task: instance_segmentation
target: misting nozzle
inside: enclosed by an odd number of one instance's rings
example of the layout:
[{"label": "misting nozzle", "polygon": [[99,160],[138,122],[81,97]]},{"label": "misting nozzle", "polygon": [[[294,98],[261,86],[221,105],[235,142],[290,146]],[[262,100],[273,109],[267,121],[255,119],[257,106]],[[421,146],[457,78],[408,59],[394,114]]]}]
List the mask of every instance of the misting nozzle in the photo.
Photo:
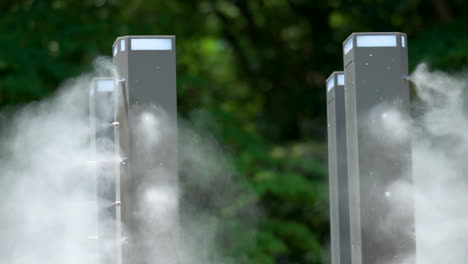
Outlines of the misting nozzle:
[{"label": "misting nozzle", "polygon": [[404,80],[409,81],[410,79],[408,75],[404,74],[403,77]]},{"label": "misting nozzle", "polygon": [[125,83],[126,81],[126,79],[124,78],[122,78],[116,82],[121,83]]},{"label": "misting nozzle", "polygon": [[113,122],[112,125],[114,128],[118,128],[119,126],[119,122]]},{"label": "misting nozzle", "polygon": [[120,206],[121,205],[121,201],[115,201],[114,204],[116,206]]},{"label": "misting nozzle", "polygon": [[121,160],[121,164],[123,164],[123,165],[127,164],[128,159],[126,158],[128,157],[123,157]]}]

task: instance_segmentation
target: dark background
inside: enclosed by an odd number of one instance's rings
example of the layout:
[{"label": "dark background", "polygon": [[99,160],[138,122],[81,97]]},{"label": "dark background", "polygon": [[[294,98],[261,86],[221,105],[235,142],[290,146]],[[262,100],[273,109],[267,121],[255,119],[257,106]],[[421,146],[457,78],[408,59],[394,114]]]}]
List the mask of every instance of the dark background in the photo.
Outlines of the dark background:
[{"label": "dark background", "polygon": [[[468,17],[466,13],[468,2],[460,0],[447,1],[443,0],[365,0],[357,1],[335,0],[257,0],[253,1],[225,0],[161,0],[157,1],[87,0],[21,0],[11,1],[1,0],[0,8],[0,107],[21,105],[51,95],[61,82],[69,78],[91,70],[94,57],[111,55],[111,46],[118,35],[176,35],[179,108],[181,117],[192,121],[215,136],[224,151],[232,155],[235,169],[240,178],[255,194],[256,199],[246,199],[242,193],[222,206],[233,208],[234,213],[218,216],[226,219],[226,224],[235,219],[244,224],[229,225],[232,233],[255,232],[255,243],[244,243],[249,236],[231,236],[223,238],[222,250],[240,263],[321,263],[329,261],[328,194],[326,159],[326,130],[325,79],[333,71],[342,69],[342,41],[353,32],[382,31],[397,31],[408,33],[410,69],[424,61],[434,68],[449,71],[457,71],[463,69],[468,59]],[[255,224],[242,220],[242,208],[261,206],[262,216]]]}]

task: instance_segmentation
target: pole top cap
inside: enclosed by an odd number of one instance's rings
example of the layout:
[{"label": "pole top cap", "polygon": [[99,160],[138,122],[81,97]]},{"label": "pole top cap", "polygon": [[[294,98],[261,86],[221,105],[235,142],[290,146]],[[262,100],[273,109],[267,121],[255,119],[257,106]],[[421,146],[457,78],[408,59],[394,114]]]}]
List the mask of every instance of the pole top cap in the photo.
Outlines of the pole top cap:
[{"label": "pole top cap", "polygon": [[345,55],[351,51],[355,47],[395,47],[406,48],[406,40],[407,36],[405,33],[397,32],[359,32],[357,33],[352,33],[343,43],[343,52]]},{"label": "pole top cap", "polygon": [[344,86],[344,72],[342,71],[335,71],[326,79],[327,92],[330,92],[334,87],[339,86]]}]

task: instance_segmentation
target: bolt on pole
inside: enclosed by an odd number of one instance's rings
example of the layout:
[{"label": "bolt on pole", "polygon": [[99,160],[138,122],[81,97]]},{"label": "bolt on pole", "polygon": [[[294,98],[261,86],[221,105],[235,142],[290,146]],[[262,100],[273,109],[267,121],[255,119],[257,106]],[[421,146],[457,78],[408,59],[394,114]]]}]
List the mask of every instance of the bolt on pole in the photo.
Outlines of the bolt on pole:
[{"label": "bolt on pole", "polygon": [[350,237],[349,214],[348,178],[347,157],[347,151],[345,107],[344,72],[333,72],[326,81],[327,95],[328,142],[329,178],[330,206],[331,253],[331,264],[344,264],[351,263],[351,242]]},{"label": "bolt on pole", "polygon": [[[115,120],[119,122],[119,142],[122,159],[120,170],[120,190],[121,198],[120,203],[122,228],[123,232],[122,237],[123,244],[122,263],[126,264],[135,263],[149,263],[155,259],[168,263],[177,263],[178,245],[178,178],[177,155],[177,111],[176,88],[176,61],[175,36],[126,36],[117,38],[113,46],[114,63],[116,67],[121,93],[125,95],[126,105],[121,101],[119,113],[125,113],[127,120],[121,120],[120,116]],[[151,204],[161,202],[158,195],[166,195],[171,197],[164,197],[174,202],[169,204]],[[128,123],[123,126],[121,122]],[[127,130],[122,132],[123,127]]]},{"label": "bolt on pole", "polygon": [[403,126],[397,128],[387,125],[386,117],[390,114],[396,116],[398,120],[404,120],[409,117],[409,85],[406,77],[408,73],[408,64],[406,34],[400,33],[354,33],[343,42],[344,57],[346,116],[346,131],[347,137],[350,207],[350,224],[352,248],[352,264],[401,263],[415,256],[414,215],[414,203],[412,195],[404,195],[400,192],[394,192],[396,184],[403,182],[412,184],[411,163],[411,142],[408,130]]}]

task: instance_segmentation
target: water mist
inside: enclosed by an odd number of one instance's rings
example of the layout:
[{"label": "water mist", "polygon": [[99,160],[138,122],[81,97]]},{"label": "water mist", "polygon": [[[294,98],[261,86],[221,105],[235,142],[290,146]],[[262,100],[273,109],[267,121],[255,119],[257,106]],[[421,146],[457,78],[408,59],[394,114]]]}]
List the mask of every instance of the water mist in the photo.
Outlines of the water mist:
[{"label": "water mist", "polygon": [[[409,78],[414,85],[416,98],[412,104],[412,118],[407,118],[399,111],[398,102],[383,104],[372,110],[371,115],[381,115],[381,124],[371,124],[368,129],[372,132],[372,125],[377,125],[385,127],[388,133],[378,136],[391,146],[400,137],[412,136],[412,169],[408,172],[413,174],[414,184],[403,181],[392,183],[385,195],[392,200],[392,217],[386,221],[397,221],[409,213],[414,203],[416,223],[415,227],[416,247],[416,256],[407,256],[405,261],[396,263],[388,259],[384,259],[381,263],[402,264],[412,263],[425,264],[433,264],[437,263],[458,264],[466,263],[468,256],[468,214],[464,208],[468,201],[468,179],[467,174],[468,164],[466,160],[468,153],[468,110],[467,98],[468,79],[461,74],[453,75],[438,71],[430,71],[427,65],[423,64],[418,66]],[[396,232],[388,229],[385,221],[379,224],[384,232]]]},{"label": "water mist", "polygon": [[[97,59],[93,73],[83,75],[66,82],[55,95],[42,101],[33,103],[11,113],[4,112],[0,115],[8,126],[1,128],[0,153],[0,184],[4,191],[0,205],[0,263],[13,263],[28,264],[45,263],[49,264],[98,263],[99,255],[113,254],[111,246],[108,250],[98,250],[99,239],[96,235],[96,208],[96,189],[95,169],[103,164],[121,163],[121,157],[115,157],[113,142],[100,142],[100,151],[94,154],[90,146],[90,134],[88,106],[89,86],[92,78],[115,76],[115,71],[109,59]],[[193,127],[189,121],[182,121],[179,127],[180,154],[179,169],[185,180],[185,189],[179,190],[176,181],[163,181],[165,172],[158,169],[158,162],[146,154],[155,153],[164,146],[165,137],[175,128],[167,127],[165,116],[156,106],[145,106],[140,109],[135,133],[145,139],[139,156],[148,166],[141,168],[148,179],[152,179],[139,187],[140,195],[135,204],[135,217],[140,219],[143,226],[137,236],[142,250],[150,251],[144,263],[179,264],[233,263],[230,259],[222,255],[219,233],[223,230],[223,224],[218,215],[223,206],[233,201],[238,194],[253,195],[247,187],[235,179],[235,172],[228,156],[207,132]],[[178,210],[182,210],[181,219],[172,219],[174,210]],[[113,124],[104,121],[95,129],[105,129]],[[106,206],[115,206],[115,200],[99,202]],[[181,196],[188,197],[182,205],[178,204]],[[115,218],[102,219],[112,225]],[[203,208],[208,203],[215,204],[211,209]],[[172,241],[165,236],[160,236],[161,232],[168,234]],[[128,243],[124,236],[119,243]]]}]

